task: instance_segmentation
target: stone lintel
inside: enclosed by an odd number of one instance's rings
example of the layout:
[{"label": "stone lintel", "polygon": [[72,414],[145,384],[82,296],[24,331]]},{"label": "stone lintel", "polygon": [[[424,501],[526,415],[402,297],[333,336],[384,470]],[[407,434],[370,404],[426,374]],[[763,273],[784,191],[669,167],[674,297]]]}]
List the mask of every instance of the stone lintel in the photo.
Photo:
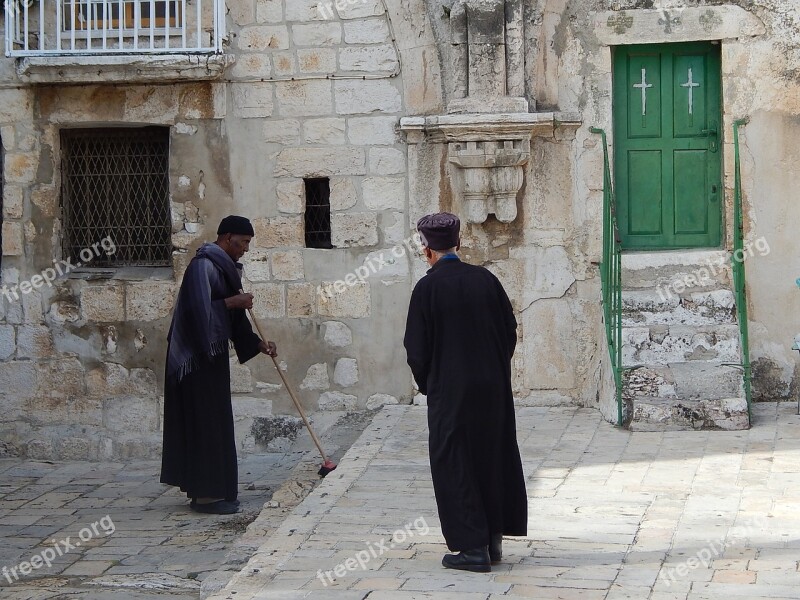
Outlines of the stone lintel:
[{"label": "stone lintel", "polygon": [[426,139],[430,142],[504,141],[516,139],[527,139],[533,136],[551,137],[557,126],[579,126],[581,122],[580,115],[550,112],[537,113],[473,114],[433,116],[427,117],[406,117],[401,119],[400,128],[406,134],[408,143],[419,143]]},{"label": "stone lintel", "polygon": [[659,43],[722,40],[756,36],[765,34],[766,29],[762,21],[754,14],[738,6],[731,5],[664,9],[641,9],[599,12],[593,15],[596,35],[601,44],[609,46],[642,43],[654,44]]},{"label": "stone lintel", "polygon": [[164,55],[88,55],[27,57],[19,59],[17,65],[17,74],[23,82],[34,84],[105,83],[123,82],[128,83],[158,83],[212,80],[222,77],[225,68],[234,61],[233,55],[166,54]]}]

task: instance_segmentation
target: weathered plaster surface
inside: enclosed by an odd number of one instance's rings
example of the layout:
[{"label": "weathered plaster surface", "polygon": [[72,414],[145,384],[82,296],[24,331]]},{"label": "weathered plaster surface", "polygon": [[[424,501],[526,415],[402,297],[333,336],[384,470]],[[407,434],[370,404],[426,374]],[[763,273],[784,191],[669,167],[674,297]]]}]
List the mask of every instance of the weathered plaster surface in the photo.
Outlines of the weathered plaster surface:
[{"label": "weathered plaster surface", "polygon": [[[22,451],[41,458],[154,456],[159,452],[162,373],[170,306],[189,258],[222,217],[235,211],[253,217],[258,233],[246,266],[247,287],[256,294],[256,311],[280,349],[280,360],[308,407],[338,408],[410,401],[414,394],[400,339],[411,286],[424,272],[424,264],[410,253],[337,295],[335,283],[407,239],[420,215],[440,210],[463,211],[459,170],[449,160],[446,140],[410,139],[397,131],[401,117],[444,117],[455,96],[449,0],[364,0],[322,19],[315,0],[239,1],[229,3],[227,66],[211,80],[160,85],[175,78],[167,68],[157,81],[132,78],[112,83],[58,81],[36,86],[19,80],[14,60],[0,58],[0,131],[4,152],[2,283],[12,285],[27,280],[60,256],[59,128],[129,124],[162,124],[171,128],[170,185],[174,252],[172,269],[123,270],[110,279],[68,278],[14,302],[0,301],[0,434]],[[795,196],[800,106],[800,8],[790,0],[718,2],[541,0],[524,4],[521,35],[524,40],[524,96],[531,110],[575,115],[570,123],[533,136],[513,221],[465,224],[463,256],[496,272],[508,290],[521,325],[513,367],[515,395],[526,404],[571,403],[599,407],[614,420],[601,314],[599,274],[602,204],[602,147],[589,126],[605,127],[611,139],[611,43],[721,39],[724,102],[725,218],[729,251],[733,171],[731,129],[733,120],[750,116],[741,138],[747,241],[766,238],[771,252],[748,260],[748,291],[756,397],[772,399],[794,394],[796,356],[788,348],[800,325],[798,237],[791,224],[800,222]],[[270,361],[257,360],[234,368],[239,443],[250,449],[258,419],[293,411]],[[303,248],[303,176],[331,176],[334,250]]]}]

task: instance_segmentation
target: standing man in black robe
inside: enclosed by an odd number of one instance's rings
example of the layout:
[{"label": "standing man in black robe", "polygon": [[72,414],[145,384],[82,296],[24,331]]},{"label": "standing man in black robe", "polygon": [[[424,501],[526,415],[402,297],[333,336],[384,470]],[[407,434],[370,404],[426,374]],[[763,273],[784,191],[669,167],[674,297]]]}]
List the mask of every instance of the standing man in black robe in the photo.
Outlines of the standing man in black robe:
[{"label": "standing man in black robe", "polygon": [[431,267],[414,289],[411,297],[404,342],[407,358],[420,392],[427,395],[431,471],[442,530],[449,549],[459,553],[445,555],[441,564],[447,568],[486,572],[502,558],[502,535],[527,536],[527,496],[516,434],[511,378],[511,361],[516,343],[516,320],[508,297],[498,279],[486,269],[461,262],[455,252],[460,248],[459,218],[447,212],[422,217],[417,224],[426,260]]},{"label": "standing man in black robe", "polygon": [[183,279],[169,332],[165,384],[163,443],[161,482],[179,487],[191,500],[191,508],[197,512],[212,514],[232,514],[238,512],[238,470],[230,387],[229,340],[233,342],[239,361],[244,363],[260,353],[277,356],[274,342],[264,342],[254,333],[245,313],[253,304],[253,295],[240,293],[242,288],[240,259],[248,250],[254,231],[249,219],[238,216],[228,216],[219,225],[216,242],[203,244],[189,265]]}]

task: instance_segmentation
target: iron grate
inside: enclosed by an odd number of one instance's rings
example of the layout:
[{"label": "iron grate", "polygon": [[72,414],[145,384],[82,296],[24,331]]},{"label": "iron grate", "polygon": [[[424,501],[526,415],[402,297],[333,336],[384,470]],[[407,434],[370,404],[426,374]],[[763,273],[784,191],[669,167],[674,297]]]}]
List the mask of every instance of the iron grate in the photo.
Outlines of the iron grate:
[{"label": "iron grate", "polygon": [[323,248],[328,249],[333,248],[331,236],[330,180],[326,178],[316,178],[312,179],[305,179],[306,202],[305,219],[305,240],[307,248]]},{"label": "iron grate", "polygon": [[62,165],[63,250],[65,257],[77,257],[83,249],[90,248],[102,240],[110,237],[117,251],[109,257],[103,252],[92,261],[92,266],[170,266],[172,253],[168,163],[169,153],[169,128],[161,127],[134,128],[70,129],[61,131]]}]

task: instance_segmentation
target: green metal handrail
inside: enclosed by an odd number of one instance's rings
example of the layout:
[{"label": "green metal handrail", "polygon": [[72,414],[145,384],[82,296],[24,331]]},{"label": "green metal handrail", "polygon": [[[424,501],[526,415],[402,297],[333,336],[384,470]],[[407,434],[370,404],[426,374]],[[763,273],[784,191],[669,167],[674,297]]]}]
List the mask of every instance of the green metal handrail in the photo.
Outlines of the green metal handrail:
[{"label": "green metal handrail", "polygon": [[603,250],[600,268],[605,329],[607,342],[614,376],[617,407],[617,425],[623,426],[622,379],[622,289],[621,264],[621,242],[616,219],[616,206],[610,167],[606,132],[602,129],[593,127],[589,130],[595,134],[600,134],[602,139],[604,158],[603,223]]},{"label": "green metal handrail", "polygon": [[744,246],[744,231],[742,211],[742,201],[739,134],[739,128],[750,120],[746,118],[734,121],[733,128],[735,171],[734,196],[734,219],[732,269],[738,321],[740,332],[744,388],[749,420],[752,418],[751,404],[752,398],[751,384],[752,378],[749,349],[748,313],[745,281]]}]

